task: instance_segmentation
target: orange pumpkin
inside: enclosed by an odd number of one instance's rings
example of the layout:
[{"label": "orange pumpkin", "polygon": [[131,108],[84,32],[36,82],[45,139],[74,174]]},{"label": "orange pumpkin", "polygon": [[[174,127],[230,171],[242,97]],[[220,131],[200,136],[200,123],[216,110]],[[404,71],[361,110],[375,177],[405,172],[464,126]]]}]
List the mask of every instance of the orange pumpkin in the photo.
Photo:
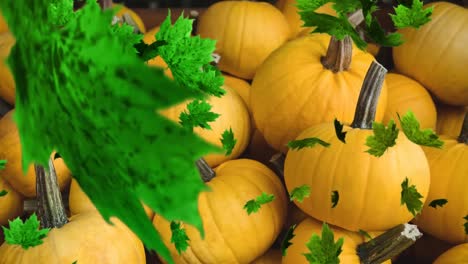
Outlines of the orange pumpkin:
[{"label": "orange pumpkin", "polygon": [[9,31],[9,28],[0,10],[0,33],[1,33]]},{"label": "orange pumpkin", "polygon": [[401,45],[393,49],[393,56],[396,70],[401,73],[418,81],[442,102],[448,104],[453,105],[468,106],[468,74],[466,74],[466,63],[468,60],[468,50],[465,45],[468,41],[468,9],[458,5],[451,3],[441,1],[426,5],[426,7],[433,6],[434,10],[431,17],[431,21],[418,29],[410,28],[406,28],[400,31],[403,35],[405,42]]},{"label": "orange pumpkin", "polygon": [[[0,191],[6,191],[7,193],[3,196],[0,197],[0,226],[8,224],[8,220],[11,220],[19,216],[23,213],[23,197],[17,192],[0,176]],[[0,236],[1,238],[1,233]]]},{"label": "orange pumpkin", "polygon": [[277,249],[269,249],[265,254],[258,258],[250,264],[281,264],[282,254],[281,250]]},{"label": "orange pumpkin", "polygon": [[[168,66],[160,56],[158,56],[148,61],[147,64],[150,66],[156,67],[160,67],[165,69],[165,73],[169,78],[173,78],[173,77],[172,73],[168,67]],[[156,40],[155,36],[159,30],[159,27],[155,27],[144,34],[143,41],[145,43],[149,45],[150,44],[154,43]]]},{"label": "orange pumpkin", "polygon": [[9,31],[0,33],[0,93],[0,97],[4,100],[11,105],[15,105],[15,83],[14,78],[10,70],[5,61],[8,56],[9,56],[11,48],[15,45],[15,38]]},{"label": "orange pumpkin", "polygon": [[439,104],[436,105],[437,111],[437,129],[436,127],[437,134],[443,135],[455,138],[458,137],[459,133],[461,130],[465,114],[468,112],[468,107],[454,106]]},{"label": "orange pumpkin", "polygon": [[[427,90],[417,82],[400,74],[390,73],[386,77],[386,81],[388,88],[388,102],[383,121],[386,125],[391,119],[395,121],[399,119],[397,114],[404,115],[409,109],[413,112],[419,121],[421,128],[430,128],[435,130],[437,116],[435,104]],[[400,123],[396,122],[398,127],[400,127]]]},{"label": "orange pumpkin", "polygon": [[[326,55],[330,40],[330,36],[325,34],[312,34],[312,35],[290,41],[272,53],[257,71],[251,87],[250,102],[254,119],[257,127],[264,136],[269,145],[275,149],[284,153],[287,151],[286,144],[295,138],[303,130],[313,125],[333,121],[336,117],[343,122],[351,123],[364,77],[371,63],[374,59],[372,55],[358,49],[353,45],[351,54],[349,49],[342,55],[352,59],[348,67],[337,67],[345,62],[339,61],[333,65],[324,66],[322,57]],[[376,122],[382,120],[387,102],[387,89],[384,83],[377,112]],[[351,48],[351,43],[347,42],[346,47]],[[339,45],[332,45],[339,50]],[[335,50],[331,46],[328,50]]]},{"label": "orange pumpkin", "polygon": [[455,264],[468,263],[468,243],[464,243],[454,247],[450,249],[437,258],[433,264]]},{"label": "orange pumpkin", "polygon": [[250,100],[250,85],[247,81],[229,75],[223,74],[224,80],[224,84],[235,90],[237,93],[243,100],[250,114],[250,108],[249,104]]},{"label": "orange pumpkin", "polygon": [[[276,175],[264,165],[252,160],[240,159],[225,162],[215,169],[216,176],[206,183],[211,191],[200,193],[198,207],[203,223],[205,238],[202,240],[198,231],[190,225],[182,224],[190,240],[188,249],[179,255],[171,241],[170,223],[157,214],[152,221],[159,232],[165,244],[169,249],[176,263],[250,263],[267,251],[276,239],[282,229],[285,219],[288,199],[282,184]],[[269,203],[262,206],[258,212],[248,215],[243,207],[246,202],[259,196],[263,192],[274,195],[275,199]]]},{"label": "orange pumpkin", "polygon": [[[0,170],[0,177],[3,177],[15,190],[23,195],[23,196],[31,198],[36,196],[36,178],[33,164],[30,166],[26,174],[23,173],[22,166],[21,149],[20,140],[17,127],[13,120],[14,110],[10,110],[4,117],[0,119],[0,159],[5,159],[8,161],[4,170]],[[70,184],[71,177],[71,173],[61,157],[54,159],[54,163],[58,176],[58,180],[61,191]],[[55,153],[51,155],[54,157]]]},{"label": "orange pumpkin", "polygon": [[201,37],[208,38],[216,40],[216,51],[221,57],[218,66],[222,71],[244,79],[252,79],[258,67],[267,57],[270,53],[286,42],[290,35],[289,25],[281,12],[269,3],[249,1],[221,1],[212,5],[204,12],[200,16],[198,21],[197,32]]}]

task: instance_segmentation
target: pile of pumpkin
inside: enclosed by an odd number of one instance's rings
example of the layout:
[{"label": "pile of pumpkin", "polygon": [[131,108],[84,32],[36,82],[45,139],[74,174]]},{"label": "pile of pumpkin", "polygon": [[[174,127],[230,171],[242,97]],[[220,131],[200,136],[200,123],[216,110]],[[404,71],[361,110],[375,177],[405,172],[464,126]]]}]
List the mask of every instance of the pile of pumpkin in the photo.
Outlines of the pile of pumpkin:
[{"label": "pile of pumpkin", "polygon": [[[362,231],[374,235],[411,220],[425,234],[407,253],[418,260],[431,261],[453,245],[457,245],[438,258],[436,263],[468,263],[468,195],[464,188],[468,180],[468,122],[465,117],[468,109],[468,74],[464,74],[468,53],[468,27],[468,11],[462,7],[443,2],[436,2],[431,22],[418,29],[401,30],[406,43],[393,49],[394,68],[385,76],[375,112],[375,121],[386,124],[411,110],[419,121],[422,129],[430,128],[436,131],[444,142],[443,148],[421,147],[411,142],[400,132],[395,146],[378,159],[366,153],[365,138],[373,132],[360,126],[351,128],[364,78],[380,47],[369,44],[367,53],[353,46],[352,55],[346,63],[329,63],[321,58],[327,55],[330,36],[311,32],[313,28],[303,28],[294,0],[279,0],[275,6],[268,3],[249,1],[221,1],[209,7],[198,19],[196,35],[217,40],[216,53],[222,56],[217,66],[224,72],[226,96],[209,98],[213,112],[221,114],[208,131],[197,127],[194,131],[207,141],[221,146],[220,136],[225,129],[231,128],[238,142],[230,155],[214,154],[203,157],[211,175],[206,183],[213,190],[199,196],[199,208],[205,232],[204,240],[195,228],[182,224],[190,240],[188,250],[179,253],[172,243],[170,223],[144,207],[169,248],[176,263],[308,263],[303,253],[309,252],[306,244],[314,233],[320,236],[323,221],[329,223],[337,239],[344,237],[343,251],[340,256],[341,263],[361,263],[355,247],[369,239]],[[0,248],[0,255],[10,253],[9,261],[24,254],[37,263],[41,252],[67,241],[77,240],[73,247],[85,247],[77,237],[87,240],[89,248],[78,256],[70,254],[67,260],[100,258],[103,263],[145,263],[145,253],[142,243],[122,224],[111,226],[102,221],[95,208],[74,180],[60,157],[53,156],[60,189],[69,201],[68,229],[54,229],[55,235],[44,238],[44,244],[25,250],[4,244]],[[36,197],[36,176],[32,166],[24,176],[21,169],[21,150],[17,129],[12,119],[13,109],[0,119],[0,158],[8,161],[0,173],[0,189],[9,192],[0,198],[0,225],[7,225],[8,221],[23,215],[23,201]],[[425,203],[421,213],[415,217],[400,202],[400,185],[406,177],[416,187]],[[0,63],[0,98],[14,106],[14,82],[5,65]],[[318,146],[298,150],[288,149],[288,142],[315,136],[332,144],[329,148]],[[245,213],[244,204],[263,193],[274,195],[274,199],[252,214]],[[3,59],[8,55],[14,41],[6,25],[0,21],[0,53]],[[311,186],[311,192],[304,200],[291,202],[290,195],[295,188],[304,184]],[[335,118],[345,124],[347,147],[336,138],[333,123]],[[163,114],[176,122],[186,107],[186,103],[167,109]],[[295,225],[294,234],[284,256],[279,248],[287,230]],[[146,32],[144,40],[148,44],[155,41],[157,27]],[[339,204],[330,206],[330,194],[339,188]],[[158,58],[147,62],[153,66],[165,67],[164,61]],[[137,15],[132,14],[141,32],[145,32],[145,27]],[[435,208],[429,205],[434,200],[446,200],[446,204]],[[319,12],[334,15],[333,9],[327,4]],[[438,245],[427,244],[426,236]],[[43,261],[53,257],[42,255]]]}]

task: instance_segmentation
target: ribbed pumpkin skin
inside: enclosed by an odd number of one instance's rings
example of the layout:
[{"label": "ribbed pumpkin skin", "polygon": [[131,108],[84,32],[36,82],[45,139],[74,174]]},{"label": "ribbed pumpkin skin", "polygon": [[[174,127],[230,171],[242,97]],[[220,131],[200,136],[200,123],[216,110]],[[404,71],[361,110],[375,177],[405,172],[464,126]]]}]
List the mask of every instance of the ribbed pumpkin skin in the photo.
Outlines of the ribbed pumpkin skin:
[{"label": "ribbed pumpkin skin", "polygon": [[[252,84],[250,102],[255,122],[257,127],[271,146],[277,150],[286,153],[286,144],[307,128],[314,125],[332,121],[336,118],[342,122],[352,123],[357,102],[363,81],[370,64],[374,60],[373,56],[354,47],[352,62],[349,70],[337,73],[333,73],[322,65],[320,58],[325,55],[329,43],[330,37],[324,34],[314,34],[307,37],[295,39],[287,43],[271,54],[258,70]],[[387,102],[387,88],[384,83],[379,101],[377,112],[376,121],[382,121]]]},{"label": "ribbed pumpkin skin", "polygon": [[[7,32],[0,33],[0,91],[0,97],[4,100],[11,105],[15,105],[15,85],[14,78],[10,70],[5,61],[9,55],[11,49],[15,43],[15,38],[11,33],[7,31]],[[1,22],[0,20],[0,30],[1,28]]]},{"label": "ribbed pumpkin skin", "polygon": [[430,128],[435,130],[436,124],[437,114],[435,105],[428,91],[416,81],[402,75],[393,73],[386,74],[386,81],[388,89],[388,101],[383,121],[386,125],[392,118],[396,122],[397,126],[401,128],[397,113],[402,117],[409,109],[414,113],[420,124],[421,128]]},{"label": "ribbed pumpkin skin", "polygon": [[[459,143],[454,139],[443,137],[445,143],[442,149],[423,147],[429,162],[431,174],[431,185],[427,199],[428,203],[426,203],[421,214],[414,221],[420,229],[434,236],[441,240],[456,244],[468,242],[468,236],[465,234],[464,225],[467,221],[463,219],[468,213],[468,194],[465,187],[468,186],[468,145],[463,143]],[[449,201],[442,207],[434,208],[427,206],[430,201],[443,198]]]},{"label": "ribbed pumpkin skin", "polygon": [[[220,139],[223,132],[227,129],[232,128],[234,136],[237,142],[231,154],[227,157],[224,153],[218,154],[210,154],[204,157],[204,158],[211,167],[215,167],[225,161],[239,157],[246,148],[250,140],[250,136],[251,130],[249,113],[242,99],[234,90],[227,86],[223,86],[227,93],[221,97],[209,96],[208,101],[212,106],[211,111],[221,115],[213,122],[209,123],[212,129],[211,130],[203,129],[199,127],[195,128],[194,132],[206,141],[221,147],[222,145]],[[179,117],[181,112],[186,111],[186,107],[187,103],[183,103],[160,112],[161,114],[175,122],[179,122]]]},{"label": "ribbed pumpkin skin", "polygon": [[99,213],[95,212],[91,212],[74,216],[70,218],[70,222],[59,229],[55,228],[48,233],[47,237],[43,239],[43,244],[25,250],[17,245],[10,245],[6,243],[0,246],[0,264],[27,264],[36,263],[59,264],[72,263],[76,261],[83,264],[88,263],[110,264],[123,263],[142,264],[146,263],[144,248],[142,242],[123,224],[115,218],[111,218],[114,226],[107,224]]},{"label": "ribbed pumpkin skin", "polygon": [[444,2],[430,3],[426,6],[434,6],[434,11],[431,17],[432,21],[426,24],[418,29],[408,28],[401,30],[405,43],[393,49],[393,55],[395,66],[397,71],[418,81],[434,94],[439,100],[447,104],[455,105],[468,106],[468,74],[466,74],[466,63],[468,60],[468,50],[466,46],[468,39],[468,10],[464,8],[451,3]]},{"label": "ribbed pumpkin skin", "polygon": [[437,134],[443,135],[455,138],[457,138],[461,130],[465,114],[468,110],[468,107],[453,106],[438,104],[436,105],[437,111],[437,129],[436,127]]},{"label": "ribbed pumpkin skin", "polygon": [[[0,190],[4,190],[8,193],[0,198],[0,225],[4,225],[8,224],[8,220],[12,220],[19,216],[23,213],[23,197],[17,192],[0,176]],[[1,233],[0,236],[1,238]]]},{"label": "ribbed pumpkin skin", "polygon": [[[285,181],[288,192],[299,186],[306,184],[312,188],[310,196],[301,203],[295,202],[302,211],[315,218],[351,231],[356,231],[360,229],[368,231],[384,231],[400,224],[405,223],[414,218],[405,205],[401,205],[401,185],[407,176],[410,185],[415,185],[419,193],[424,196],[423,203],[429,190],[430,178],[428,162],[421,147],[408,140],[402,132],[399,133],[395,146],[389,148],[383,156],[377,157],[367,154],[366,138],[374,133],[370,130],[351,129],[345,125],[346,137],[346,145],[337,138],[333,123],[311,127],[299,135],[297,139],[317,137],[331,144],[328,148],[320,146],[298,150],[290,150],[287,154],[285,164]],[[336,190],[339,194],[339,201],[335,208],[332,208],[331,193]]]},{"label": "ribbed pumpkin skin", "polygon": [[[32,198],[36,196],[36,177],[33,165],[30,165],[27,174],[23,174],[21,159],[21,148],[19,134],[16,124],[12,118],[15,110],[11,110],[4,116],[0,120],[0,159],[6,159],[7,163],[4,170],[0,170],[0,177],[3,177],[13,188],[24,196]],[[57,173],[58,183],[61,190],[62,190],[70,183],[71,173],[61,157],[54,160],[55,169]]]},{"label": "ribbed pumpkin skin", "polygon": [[250,114],[250,86],[250,85],[247,81],[231,76],[227,75],[223,75],[224,77],[224,84],[235,90],[237,93],[243,100]]},{"label": "ribbed pumpkin skin", "polygon": [[[163,240],[170,250],[175,262],[184,264],[201,263],[207,264],[216,263],[226,263],[239,264],[250,263],[269,249],[281,231],[285,220],[288,200],[284,189],[278,177],[264,165],[253,160],[241,159],[226,162],[215,169],[217,176],[207,184],[212,191],[202,193],[199,197],[199,211],[202,219],[205,232],[205,239],[201,240],[199,233],[195,228],[189,225],[183,225],[190,240],[190,247],[180,256],[170,241],[171,235],[169,223],[157,214],[153,220],[153,224],[160,233]],[[271,202],[262,206],[258,212],[248,215],[243,206],[247,201],[259,196],[263,192],[273,194],[276,198]]]},{"label": "ribbed pumpkin skin", "polygon": [[223,1],[211,5],[199,18],[197,29],[197,33],[203,38],[208,38],[216,40],[216,53],[220,54],[221,58],[218,67],[223,71],[244,79],[252,79],[258,67],[266,58],[271,52],[286,42],[290,34],[289,26],[285,18],[281,12],[269,3],[262,2],[240,1]]},{"label": "ribbed pumpkin skin", "polygon": [[457,264],[468,263],[468,243],[465,243],[460,245],[453,247],[437,258],[433,264]]},{"label": "ribbed pumpkin skin", "polygon": [[[312,218],[308,217],[297,226],[294,232],[295,236],[289,241],[293,244],[288,247],[286,254],[282,260],[282,264],[309,264],[309,263],[303,253],[308,253],[310,252],[306,245],[314,233],[320,237],[322,233],[322,223]],[[334,234],[335,241],[342,237],[344,239],[344,243],[342,249],[343,250],[339,257],[340,263],[349,264],[361,264],[360,260],[356,253],[356,249],[359,244],[365,242],[365,238],[361,235],[357,233],[348,231],[337,227],[329,226]],[[391,263],[391,261],[387,261],[383,263]]]}]

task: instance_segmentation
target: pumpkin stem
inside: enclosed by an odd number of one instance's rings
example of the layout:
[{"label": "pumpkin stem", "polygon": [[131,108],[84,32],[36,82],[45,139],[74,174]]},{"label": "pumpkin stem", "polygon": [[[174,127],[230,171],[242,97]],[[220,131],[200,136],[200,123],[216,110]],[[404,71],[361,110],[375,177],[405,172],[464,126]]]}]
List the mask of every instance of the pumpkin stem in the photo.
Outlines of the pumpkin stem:
[{"label": "pumpkin stem", "polygon": [[37,213],[43,228],[59,228],[66,224],[68,221],[64,205],[62,199],[52,158],[49,160],[48,169],[36,164],[34,165],[36,176],[37,202]]},{"label": "pumpkin stem", "polygon": [[460,143],[464,143],[468,145],[468,112],[466,112],[465,115],[460,134],[458,138],[458,140]]},{"label": "pumpkin stem", "polygon": [[353,122],[352,121],[351,127],[355,128],[366,129],[372,129],[372,124],[375,119],[376,111],[380,94],[387,70],[387,69],[380,64],[374,60],[366,74],[360,93],[358,100]]},{"label": "pumpkin stem", "polygon": [[99,3],[101,7],[104,11],[104,9],[112,8],[113,4],[113,1],[111,0],[99,0]]},{"label": "pumpkin stem", "polygon": [[422,237],[422,233],[420,233],[416,225],[412,225],[405,223],[397,226],[374,238],[357,246],[357,254],[360,258],[362,264],[382,263],[393,258],[393,257],[397,256],[416,242],[416,240]]},{"label": "pumpkin stem", "polygon": [[189,13],[189,18],[192,19],[193,19],[192,29],[191,33],[193,34],[191,35],[196,35],[196,34],[198,27],[199,12],[195,10],[191,10]]},{"label": "pumpkin stem", "polygon": [[351,63],[352,55],[352,40],[349,36],[345,36],[343,40],[339,40],[333,35],[330,40],[326,55],[321,58],[321,62],[324,67],[334,72],[335,73],[343,71],[349,69]]},{"label": "pumpkin stem", "polygon": [[204,182],[208,182],[212,180],[216,175],[215,171],[211,168],[207,162],[202,158],[201,158],[196,161],[196,165],[200,172],[201,177]]}]

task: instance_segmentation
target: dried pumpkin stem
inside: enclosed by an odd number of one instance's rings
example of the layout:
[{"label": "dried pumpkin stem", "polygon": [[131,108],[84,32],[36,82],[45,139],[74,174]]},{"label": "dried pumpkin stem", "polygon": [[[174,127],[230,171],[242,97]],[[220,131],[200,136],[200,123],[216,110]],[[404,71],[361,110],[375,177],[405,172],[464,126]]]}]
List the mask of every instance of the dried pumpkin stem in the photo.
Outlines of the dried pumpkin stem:
[{"label": "dried pumpkin stem", "polygon": [[212,180],[216,175],[215,171],[211,168],[207,162],[202,158],[200,158],[200,159],[196,161],[196,165],[200,172],[201,177],[204,182],[208,182]]},{"label": "dried pumpkin stem", "polygon": [[355,128],[366,129],[372,129],[372,124],[375,119],[376,112],[378,101],[381,91],[385,76],[387,72],[387,69],[377,62],[373,61],[369,69],[366,74],[361,90],[358,100],[353,122],[352,121],[351,127]]},{"label": "dried pumpkin stem", "polygon": [[422,237],[422,233],[420,233],[416,225],[406,224],[401,224],[374,238],[369,241],[359,245],[357,248],[357,254],[360,258],[362,264],[369,264],[382,263],[393,258],[393,257],[397,256],[416,242],[416,240]]},{"label": "dried pumpkin stem", "polygon": [[36,175],[37,203],[37,213],[43,228],[59,228],[66,224],[68,221],[64,205],[62,199],[52,158],[49,161],[48,168],[44,168],[43,166],[35,164],[34,166]]},{"label": "dried pumpkin stem", "polygon": [[326,55],[321,58],[321,62],[324,67],[336,73],[349,69],[351,63],[352,55],[352,40],[349,36],[345,36],[343,40],[338,40],[336,37],[332,36],[330,40]]},{"label": "dried pumpkin stem", "polygon": [[458,138],[458,140],[460,143],[464,143],[468,145],[468,112],[466,112],[465,115],[460,134]]}]

